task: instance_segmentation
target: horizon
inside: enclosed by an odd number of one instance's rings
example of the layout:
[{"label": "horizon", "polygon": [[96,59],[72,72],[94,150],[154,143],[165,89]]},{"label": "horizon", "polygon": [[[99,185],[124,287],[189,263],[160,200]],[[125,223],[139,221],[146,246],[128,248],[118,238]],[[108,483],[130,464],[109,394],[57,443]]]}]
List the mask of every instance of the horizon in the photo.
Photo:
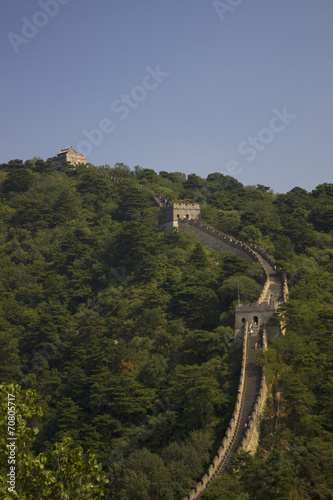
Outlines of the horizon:
[{"label": "horizon", "polygon": [[[283,192],[274,190],[274,187],[270,186],[263,186],[269,189],[266,191],[274,196],[287,193],[295,189],[301,188],[310,193],[315,190],[319,186],[325,184],[332,184],[330,183],[324,182],[316,185],[313,189],[307,190],[299,186],[294,186],[287,191]],[[79,166],[90,168],[92,167],[97,168],[107,168],[112,169],[122,164],[123,165],[130,168],[131,173],[135,175],[135,171],[134,167],[138,165],[136,165],[132,168],[125,164],[120,162],[114,164],[113,166],[108,164],[99,165],[95,165],[89,162],[86,164],[78,165],[73,169],[75,169]],[[45,162],[52,159],[51,157],[44,159],[39,156],[36,156],[25,160],[18,158],[12,159],[7,162],[0,163],[0,165],[7,164],[11,161],[21,161],[24,163],[27,161],[38,161],[39,159]],[[245,189],[248,188],[255,189],[263,185],[260,183],[247,184],[243,184],[241,181],[229,174],[223,174],[231,177],[241,183]],[[186,181],[191,174],[199,175],[194,172],[187,174],[185,172],[175,171],[166,171],[166,172],[175,174],[179,174],[179,176],[184,176]],[[218,173],[222,172],[210,172],[206,177],[198,176],[207,181],[207,177],[211,174]],[[164,170],[156,171],[153,169],[158,176]],[[70,147],[59,150],[59,152],[70,148],[73,146],[68,146]],[[139,167],[144,169],[146,167]]]}]

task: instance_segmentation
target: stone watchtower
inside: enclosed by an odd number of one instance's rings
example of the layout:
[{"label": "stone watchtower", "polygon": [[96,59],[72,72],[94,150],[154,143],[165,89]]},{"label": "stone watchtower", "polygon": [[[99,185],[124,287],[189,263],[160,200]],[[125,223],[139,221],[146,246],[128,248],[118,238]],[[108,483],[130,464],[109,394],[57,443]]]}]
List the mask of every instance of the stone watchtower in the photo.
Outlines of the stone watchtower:
[{"label": "stone watchtower", "polygon": [[74,168],[79,165],[86,165],[87,161],[86,160],[86,156],[77,153],[72,147],[68,148],[60,151],[55,157],[49,158],[49,160],[60,163],[64,163],[69,162]]},{"label": "stone watchtower", "polygon": [[178,224],[179,220],[183,220],[200,219],[200,205],[198,204],[173,203],[161,208],[160,219],[160,227],[163,229],[169,229],[178,228]]}]

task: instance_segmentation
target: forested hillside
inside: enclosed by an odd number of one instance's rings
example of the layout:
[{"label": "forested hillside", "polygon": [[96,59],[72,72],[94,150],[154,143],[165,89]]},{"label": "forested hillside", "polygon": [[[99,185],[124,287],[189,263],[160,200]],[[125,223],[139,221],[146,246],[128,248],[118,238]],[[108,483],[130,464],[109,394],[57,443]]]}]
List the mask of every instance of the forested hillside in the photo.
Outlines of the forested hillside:
[{"label": "forested hillside", "polygon": [[[170,173],[123,165],[73,168],[51,162],[14,160],[0,166],[0,295],[0,316],[1,382],[19,384],[22,401],[26,398],[34,409],[28,414],[22,402],[22,417],[33,433],[18,453],[28,454],[33,464],[41,452],[51,470],[53,452],[59,446],[65,463],[71,450],[78,450],[83,478],[89,476],[93,489],[79,498],[100,498],[104,488],[105,498],[131,500],[178,500],[188,493],[203,472],[227,426],[235,403],[240,366],[239,353],[230,351],[233,334],[235,302],[255,302],[261,291],[263,276],[261,268],[231,253],[219,254],[202,246],[194,234],[158,231],[158,208],[149,189],[172,201],[200,202],[204,220],[218,229],[265,248],[287,273],[291,294],[284,311],[289,333],[257,358],[265,368],[272,393],[264,426],[262,445],[256,458],[240,457],[238,476],[225,476],[205,499],[333,499],[332,470],[332,416],[333,236],[333,184],[323,184],[310,193],[297,187],[286,194],[275,194],[264,185],[244,186],[234,178],[215,173],[203,179],[194,174]],[[35,498],[30,487],[39,470],[36,463],[17,472],[27,498]],[[78,494],[63,473],[56,480],[68,495]],[[6,474],[6,460],[0,462],[2,477]]]}]

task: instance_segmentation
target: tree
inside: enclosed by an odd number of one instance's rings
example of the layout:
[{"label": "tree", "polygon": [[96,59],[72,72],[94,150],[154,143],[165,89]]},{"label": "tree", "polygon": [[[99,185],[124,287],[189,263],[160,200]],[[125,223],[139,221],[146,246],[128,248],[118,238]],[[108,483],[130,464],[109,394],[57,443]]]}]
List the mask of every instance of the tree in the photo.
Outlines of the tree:
[{"label": "tree", "polygon": [[8,322],[3,321],[0,315],[0,350],[2,357],[2,361],[0,365],[0,378],[2,381],[11,382],[15,379],[17,381],[21,379],[20,366],[20,361],[18,347],[18,341],[10,330],[13,330]]},{"label": "tree", "polygon": [[[105,486],[108,480],[102,470],[101,465],[97,463],[95,455],[89,451],[84,453],[81,447],[73,448],[71,440],[67,438],[60,443],[56,443],[47,451],[36,456],[31,450],[38,428],[34,426],[34,419],[42,415],[41,409],[35,406],[35,392],[31,390],[23,391],[19,385],[9,384],[1,384],[0,390],[2,417],[0,423],[0,445],[1,449],[0,460],[0,493],[4,499],[15,498],[22,500],[48,500],[52,491],[52,498],[62,500],[78,499],[97,500],[103,496]],[[12,474],[13,483],[7,483],[10,470]],[[16,440],[11,442],[8,438],[13,432]]]},{"label": "tree", "polygon": [[157,176],[156,172],[152,169],[146,168],[141,169],[140,167],[134,167],[136,178],[140,181],[138,182],[148,183],[148,184],[156,180]]},{"label": "tree", "polygon": [[239,212],[235,210],[231,210],[225,211],[221,210],[218,214],[218,224],[217,228],[226,233],[233,235],[237,235],[240,229],[241,223],[240,216]]},{"label": "tree", "polygon": [[314,198],[321,198],[332,199],[333,191],[333,183],[325,183],[318,185],[311,193]]},{"label": "tree", "polygon": [[242,275],[251,267],[248,261],[233,252],[223,252],[220,256],[221,279],[223,280],[236,274]]},{"label": "tree", "polygon": [[94,414],[103,413],[109,413],[115,418],[125,422],[134,422],[138,423],[147,414],[148,410],[152,408],[152,404],[155,394],[154,390],[146,388],[135,379],[130,372],[115,374],[110,373],[109,369],[104,367],[99,369],[97,374],[92,376],[91,395],[90,397]]},{"label": "tree", "polygon": [[221,370],[221,360],[217,358],[199,366],[195,365],[187,366],[177,365],[170,380],[170,387],[168,391],[171,401],[180,406],[180,410],[182,414],[181,427],[187,430],[192,429],[198,429],[215,426],[216,422],[216,417],[215,410],[221,410],[227,402],[228,398],[221,388],[218,378]]},{"label": "tree", "polygon": [[184,183],[184,188],[190,190],[203,188],[202,187],[205,185],[206,181],[197,175],[195,174],[189,174],[186,181]]},{"label": "tree", "polygon": [[128,500],[174,500],[172,481],[170,474],[161,457],[151,452],[145,448],[133,452],[128,459],[126,464],[121,482],[121,487],[120,498]]},{"label": "tree", "polygon": [[333,205],[331,200],[331,205],[323,204],[320,206],[313,208],[309,214],[308,220],[311,222],[316,230],[328,233],[328,232],[332,231],[333,225]]},{"label": "tree", "polygon": [[77,186],[77,191],[83,195],[83,198],[86,203],[92,203],[96,204],[100,200],[106,201],[109,197],[111,193],[111,188],[110,181],[102,177],[100,172],[98,170],[90,169],[87,172],[86,168],[84,172],[79,178],[79,182]]},{"label": "tree", "polygon": [[247,276],[232,276],[224,280],[218,292],[223,305],[223,309],[226,310],[230,307],[231,303],[239,298],[240,301],[244,303],[249,303],[255,301],[259,296],[261,292],[262,288],[256,281],[251,278]]},{"label": "tree", "polygon": [[152,195],[148,191],[141,188],[133,181],[131,182],[127,182],[119,183],[119,187],[118,190],[120,195],[120,199],[118,204],[117,213],[117,219],[121,221],[140,221],[143,215],[152,203],[151,199]]},{"label": "tree", "polygon": [[215,292],[208,287],[195,285],[185,283],[178,286],[174,296],[173,306],[176,311],[185,318],[190,326],[195,327],[207,328],[213,325],[216,326],[218,319],[217,310],[218,312],[218,300]]},{"label": "tree", "polygon": [[204,249],[201,243],[199,242],[198,242],[192,253],[191,257],[190,258],[190,262],[194,264],[197,268],[203,268],[207,267],[208,261],[208,259]]},{"label": "tree", "polygon": [[289,260],[293,257],[294,253],[294,246],[291,241],[289,237],[283,234],[282,234],[278,236],[276,240],[274,240],[274,245],[275,249],[274,256],[276,260]]},{"label": "tree", "polygon": [[10,171],[7,176],[3,182],[3,186],[2,187],[3,191],[6,196],[12,192],[18,193],[22,193],[28,191],[33,181],[32,175],[27,168],[21,167],[23,168],[16,168]]},{"label": "tree", "polygon": [[133,176],[133,174],[128,166],[123,163],[115,163],[114,167],[112,168],[110,168],[110,174],[113,176],[121,178],[128,178]]},{"label": "tree", "polygon": [[295,247],[296,253],[304,252],[307,247],[314,245],[316,240],[314,231],[310,224],[306,220],[303,214],[302,214],[299,209],[291,214],[285,214],[281,215],[281,221],[283,228],[283,234],[288,237],[289,237],[292,243]]},{"label": "tree", "polygon": [[261,231],[254,225],[252,224],[248,224],[250,225],[245,225],[239,233],[238,237],[240,238],[238,239],[248,242],[258,244],[260,244],[262,235]]},{"label": "tree", "polygon": [[191,490],[202,473],[203,469],[209,463],[209,451],[211,450],[213,442],[213,433],[207,430],[192,431],[186,440],[179,442],[173,441],[163,450],[162,457],[173,480],[173,487],[175,499],[182,498]]},{"label": "tree", "polygon": [[225,473],[214,481],[210,488],[201,495],[203,500],[250,500],[249,493],[244,491],[244,487],[240,480],[236,475]]},{"label": "tree", "polygon": [[190,365],[197,364],[201,364],[216,356],[222,356],[225,352],[225,346],[221,342],[221,335],[217,332],[210,332],[203,330],[193,330],[188,333],[184,339],[184,342],[181,349],[181,358],[184,363]]}]

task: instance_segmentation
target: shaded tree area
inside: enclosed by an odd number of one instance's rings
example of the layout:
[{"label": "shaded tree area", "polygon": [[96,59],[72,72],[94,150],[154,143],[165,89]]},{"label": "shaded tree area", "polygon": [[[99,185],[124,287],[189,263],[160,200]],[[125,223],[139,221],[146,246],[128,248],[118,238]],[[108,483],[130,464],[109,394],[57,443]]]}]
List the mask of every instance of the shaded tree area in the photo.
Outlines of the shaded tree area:
[{"label": "shaded tree area", "polygon": [[[24,389],[36,391],[36,405],[42,409],[35,419],[39,431],[31,446],[31,454],[49,453],[70,438],[70,450],[81,446],[84,451],[93,448],[109,479],[106,495],[135,495],[131,477],[134,473],[143,496],[160,494],[162,498],[175,498],[192,485],[209,459],[212,443],[227,424],[232,410],[235,395],[233,378],[239,367],[226,346],[226,338],[232,338],[232,326],[222,314],[233,310],[237,297],[227,300],[219,288],[242,269],[247,272],[250,267],[242,258],[235,262],[230,255],[225,261],[216,253],[202,247],[195,235],[158,232],[158,211],[148,190],[140,188],[137,181],[156,179],[157,175],[138,168],[133,173],[120,164],[113,171],[107,167],[71,169],[66,166],[40,160],[33,162],[14,161],[1,166],[0,202],[1,232],[0,248],[1,262],[0,344],[4,358],[0,370],[3,381],[19,383]],[[154,474],[134,467],[142,453],[153,463],[159,464]],[[259,276],[247,274],[250,285],[260,295]],[[185,181],[179,174],[166,180],[182,185]],[[124,182],[109,180],[115,173],[123,175]],[[170,485],[168,475],[179,478]],[[127,459],[133,466],[128,470]]]},{"label": "shaded tree area", "polygon": [[[42,452],[36,456],[32,451],[34,440],[40,429],[35,426],[36,418],[42,415],[42,409],[35,404],[36,391],[30,390],[23,391],[18,384],[0,384],[0,402],[1,412],[0,427],[1,431],[0,436],[0,492],[3,499],[16,498],[23,500],[33,500],[37,498],[41,500],[48,500],[51,494],[53,498],[61,499],[70,498],[84,498],[88,500],[97,500],[104,496],[105,485],[109,482],[102,470],[102,466],[97,462],[96,455],[90,450],[84,453],[81,447],[74,447],[71,439],[67,437],[60,442],[56,443],[46,452]],[[13,431],[16,437],[11,441],[6,438]],[[14,422],[7,416],[8,411],[10,415],[15,415]]]},{"label": "shaded tree area", "polygon": [[[291,334],[269,350],[262,360],[277,389],[283,388],[283,410],[276,435],[281,432],[280,442],[272,448],[282,453],[266,460],[263,453],[253,461],[243,456],[243,490],[238,494],[255,495],[259,487],[249,472],[258,475],[259,465],[267,461],[267,495],[278,495],[281,478],[271,479],[272,464],[281,463],[295,444],[295,453],[309,461],[308,472],[304,480],[327,495],[325,464],[330,462],[321,448],[322,431],[331,437],[330,366],[331,290],[328,285],[332,272],[331,184],[319,186],[311,194],[297,187],[285,195],[275,195],[265,186],[244,186],[234,178],[215,173],[204,179],[194,174],[159,172],[137,166],[132,170],[125,165],[75,168],[38,159],[31,161],[13,160],[0,166],[0,347],[4,357],[0,369],[2,381],[20,384],[24,391],[36,391],[34,406],[42,408],[34,417],[34,425],[40,429],[29,449],[33,461],[41,453],[53,460],[55,449],[67,457],[70,450],[93,450],[108,479],[104,497],[136,499],[162,498],[179,499],[189,491],[200,477],[225,429],[233,410],[239,375],[239,359],[227,349],[233,334],[234,307],[238,300],[249,302],[257,300],[263,283],[263,270],[232,253],[218,254],[202,246],[193,233],[157,232],[159,211],[153,201],[149,188],[171,201],[201,202],[203,219],[221,230],[261,245],[274,255],[287,274],[294,292],[285,312]],[[289,476],[303,479],[297,460]],[[225,479],[231,495],[239,492],[230,479]],[[310,462],[313,453],[318,455],[318,463]],[[260,482],[266,482],[263,471]]]}]

